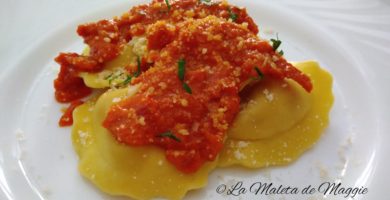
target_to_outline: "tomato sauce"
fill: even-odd
[[[66,102],[88,95],[76,74],[81,71],[93,72],[101,70],[106,62],[115,58],[120,52],[122,46],[135,36],[144,36],[148,39],[149,59],[142,59],[151,62],[141,75],[133,80],[132,84],[141,84],[138,94],[111,107],[103,124],[119,142],[132,146],[155,145],[165,150],[167,159],[179,170],[186,173],[196,172],[205,162],[214,160],[222,148],[227,130],[239,110],[240,98],[238,94],[241,87],[250,79],[257,76],[256,67],[265,75],[280,79],[291,78],[303,86],[307,91],[311,91],[312,87],[310,79],[290,64],[274,50],[268,41],[257,38],[258,29],[244,9],[232,6],[224,2],[212,3],[195,0],[172,1],[169,6],[162,0],[156,0],[149,4],[135,7],[120,17],[110,21],[105,20],[95,23],[80,26],[78,32],[91,48],[91,54],[87,56],[71,54],[62,54],[56,59],[61,65],[61,71],[55,83],[57,101]],[[179,60],[185,61],[185,69],[184,80],[178,76]]]
[[[80,100],[76,100],[72,102],[71,102],[70,106],[67,108],[60,119],[59,124],[59,126],[64,127],[64,126],[68,126],[73,124],[73,119],[72,115],[74,110],[77,106],[82,105],[84,102]]]
[[[56,90],[56,99],[60,102],[68,102],[88,96],[90,93],[84,84],[78,76],[78,72],[97,72],[102,70],[105,63],[115,58],[119,55],[122,47],[135,36],[144,35],[148,25],[154,23],[159,20],[168,20],[174,23],[186,20],[188,17],[195,18],[203,18],[210,15],[215,15],[224,18],[229,18],[229,9],[238,13],[236,23],[247,23],[249,28],[252,32],[257,33],[258,31],[257,27],[253,21],[247,14],[245,10],[225,4],[217,4],[207,5],[196,0],[190,0],[174,1],[169,12],[164,0],[157,0],[148,5],[142,5],[134,7],[128,12],[112,20],[104,20],[94,23],[83,24],[78,27],[77,32],[80,36],[84,38],[84,42],[90,47],[90,55],[86,56],[75,53],[62,53],[56,58],[56,62],[61,65],[60,73],[55,81],[54,86]],[[154,44],[151,40],[150,44]],[[159,38],[154,39],[159,41]]]
[[[117,57],[125,44],[131,40],[133,36],[139,36],[145,34],[148,25],[154,23],[159,20],[168,20],[174,23],[186,20],[189,17],[196,19],[205,17],[209,15],[213,15],[225,18],[229,18],[229,10],[233,11],[237,13],[236,23],[247,23],[249,29],[256,34],[259,30],[251,18],[247,15],[246,10],[231,6],[226,3],[214,3],[207,5],[196,0],[189,0],[175,1],[172,5],[171,9],[169,10],[164,0],[156,0],[148,5],[142,5],[134,7],[128,12],[112,20],[102,20],[95,23],[89,23],[78,26],[77,33],[83,38],[85,43],[90,47],[90,55],[82,55],[75,53],[62,53],[55,59],[57,63],[61,65],[60,72],[54,83],[55,93],[55,97],[58,102],[67,103],[90,95],[92,90],[85,85],[82,79],[78,76],[79,72],[100,72],[104,67],[105,63]],[[150,40],[150,44],[161,44],[158,37]],[[154,56],[159,52],[150,52],[150,60],[154,62]]]
[[[161,46],[160,55],[155,62],[153,68],[147,71],[134,81],[134,84],[141,84],[140,91],[133,97],[124,100],[111,108],[103,125],[111,132],[118,141],[130,145],[157,145],[164,149],[168,160],[180,170],[187,173],[193,173],[206,162],[214,160],[223,146],[226,131],[239,110],[239,89],[249,78],[257,76],[254,66],[258,66],[264,73],[278,78],[298,75],[302,76],[300,72],[287,63],[280,55],[275,52],[268,42],[258,39],[256,35],[244,26],[214,17],[207,17],[201,20],[189,20],[185,22],[176,24],[174,29],[170,22],[159,22],[149,27],[148,38],[160,38],[166,35],[171,36],[166,40],[160,40],[162,45],[154,44],[156,48]],[[192,95],[183,88],[178,76],[178,62],[181,59],[185,60],[185,82],[191,87]],[[177,140],[167,137],[160,136],[169,131]],[[291,68],[288,72],[282,70],[284,66]],[[166,34],[170,31],[176,34]]]

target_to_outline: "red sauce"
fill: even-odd
[[[142,84],[137,94],[112,106],[103,124],[119,142],[132,146],[155,145],[165,150],[167,159],[179,170],[186,173],[192,173],[198,170],[205,162],[214,160],[222,148],[227,129],[239,110],[239,89],[249,78],[258,76],[254,68],[258,67],[264,75],[282,79],[290,78],[296,81],[309,92],[312,88],[310,79],[273,50],[268,41],[257,38],[258,29],[245,10],[222,3],[207,5],[196,0],[171,1],[171,10],[167,6],[164,0],[155,0],[150,4],[135,7],[118,19],[79,26],[78,32],[91,48],[91,55],[85,56],[65,54],[72,58],[57,58],[62,70],[57,80],[61,84],[71,87],[71,90],[64,86],[64,102],[75,97],[79,98],[87,93],[74,95],[75,91],[83,90],[85,86],[78,82],[77,72],[84,71],[92,72],[101,70],[104,63],[118,55],[122,45],[126,43],[134,36],[146,36],[150,52],[148,59],[149,63],[141,75],[133,80],[132,84]],[[186,71],[184,81],[192,89],[192,95],[183,89],[182,82],[178,77],[178,62],[184,58]],[[228,21],[232,12],[237,15],[237,19]],[[162,133],[171,132],[171,137],[162,137]],[[74,79],[73,83],[67,83],[68,79]],[[63,90],[56,87],[56,93]],[[109,40],[103,38],[114,36]]]
[[[65,111],[60,119],[59,124],[59,126],[63,127],[65,126],[69,126],[73,124],[73,118],[72,114],[75,108],[80,105],[84,103],[84,102],[80,100],[76,100],[72,102],[71,102],[70,106]]]
[[[61,65],[60,72],[57,78],[54,82],[55,94],[56,100],[62,103],[70,102],[87,96],[91,93],[91,89],[87,88],[82,79],[78,77],[79,72],[99,72],[104,68],[104,64],[118,56],[123,46],[135,36],[144,35],[148,25],[154,23],[159,20],[167,20],[173,23],[184,21],[190,14],[186,12],[191,9],[194,15],[190,17],[197,19],[212,15],[218,16],[224,18],[229,18],[229,9],[237,14],[237,23],[248,22],[248,27],[252,32],[257,34],[258,28],[251,18],[247,15],[246,10],[231,5],[218,3],[211,5],[207,5],[196,0],[184,0],[172,2],[169,12],[164,0],[155,0],[150,4],[133,7],[130,11],[113,20],[102,20],[98,22],[85,24],[78,27],[77,32],[80,36],[84,38],[84,42],[90,47],[90,55],[85,56],[75,53],[62,53],[55,59],[57,63]],[[160,44],[155,48],[161,48],[161,44],[156,37],[157,42],[153,43],[153,39],[150,40],[150,44]],[[150,52],[150,60],[154,61],[154,56],[159,52]],[[167,40],[165,44],[170,43]]]
[[[86,87],[78,76],[78,72],[97,72],[102,70],[105,63],[115,58],[119,55],[123,45],[127,43],[134,36],[138,36],[145,33],[147,25],[154,23],[159,20],[168,20],[174,23],[182,21],[189,15],[186,11],[193,10],[193,18],[203,18],[210,15],[214,15],[224,18],[229,18],[229,7],[232,11],[237,13],[237,23],[247,22],[250,30],[254,33],[258,32],[257,27],[253,21],[247,14],[245,9],[223,4],[206,5],[196,0],[183,0],[174,2],[169,13],[164,0],[155,0],[149,5],[142,5],[134,7],[127,13],[113,20],[102,20],[98,22],[85,24],[78,27],[77,31],[80,36],[84,38],[84,42],[90,47],[90,55],[86,56],[74,53],[68,54],[61,53],[55,60],[61,65],[61,69],[57,79],[55,80],[56,98],[59,102],[70,102],[76,99],[88,96],[90,93]],[[159,48],[164,42],[153,42],[151,40],[150,44],[160,44]],[[161,38],[168,43],[166,37]],[[161,40],[158,37],[154,40]]]
[[[133,84],[142,84],[138,93],[133,97],[124,100],[111,108],[103,125],[109,130],[118,141],[130,145],[157,145],[164,149],[168,160],[180,170],[187,173],[193,173],[206,162],[214,160],[223,146],[224,137],[229,126],[239,110],[240,99],[238,94],[240,86],[251,77],[256,77],[255,66],[259,67],[265,74],[274,76],[279,78],[298,75],[302,76],[300,72],[290,65],[279,55],[275,52],[268,42],[258,39],[254,33],[240,25],[213,17],[200,20],[192,20],[182,23],[176,24],[174,30],[168,22],[160,22],[155,25],[151,25],[149,33],[157,34],[147,38],[157,38],[166,36],[166,30],[170,29],[173,33],[169,43],[165,44],[167,40],[160,40],[164,44],[160,51],[160,56],[155,62],[152,70],[148,70],[135,80]],[[179,59],[184,59],[186,63],[185,82],[192,88],[192,95],[184,90],[177,74]],[[179,142],[168,137],[159,137],[168,130],[181,141]],[[284,71],[282,67],[288,67],[289,71]]]

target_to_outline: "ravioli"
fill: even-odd
[[[318,63],[310,61],[295,64],[301,71],[309,75],[313,83],[313,91],[309,94],[305,94],[291,82],[286,82],[282,84],[278,81],[270,81],[253,89],[258,94],[249,94],[250,100],[247,101],[249,105],[243,106],[243,110],[239,113],[229,132],[224,148],[220,155],[218,165],[220,167],[225,167],[233,165],[241,165],[250,168],[259,168],[274,165],[285,165],[295,160],[304,152],[316,143],[327,126],[329,122],[329,113],[333,103],[332,86],[332,76],[318,65]],[[263,93],[266,88],[267,92]]]
[[[295,160],[318,140],[329,122],[328,116],[333,102],[331,75],[319,67],[317,63],[309,61],[296,64],[296,68],[284,58],[280,48],[281,42],[278,37],[269,41],[258,37],[258,27],[244,8],[231,5],[225,1],[205,2],[196,0],[176,1],[155,1],[134,7],[120,17],[79,25],[77,31],[87,45],[83,53],[60,53],[54,60],[62,66],[54,82],[55,96],[58,102],[71,104],[61,118],[70,123],[59,123],[60,126],[69,126],[73,120],[72,139],[74,148],[79,157],[78,169],[82,175],[105,193],[137,199],[151,199],[155,198],[182,199],[188,191],[206,186],[209,173],[217,167],[236,165],[253,168],[287,164]],[[88,101],[84,104],[82,99],[88,97]]]
[[[137,86],[131,86],[127,88],[109,91],[103,94],[96,102],[88,102],[77,108],[74,112],[74,126],[72,132],[72,139],[74,147],[80,159],[79,168],[80,173],[92,182],[103,191],[113,195],[122,195],[138,199],[148,199],[156,197],[162,197],[172,199],[180,199],[190,190],[206,186],[209,172],[215,168],[217,161],[207,163],[199,170],[195,173],[191,174],[185,174],[179,171],[172,165],[166,161],[164,152],[159,148],[152,146],[148,146],[134,147],[121,144],[116,141],[107,130],[102,127],[101,124],[107,114],[109,107],[121,98],[133,96],[137,90]]]
[[[290,80],[283,80],[268,78],[267,77],[253,85],[245,87],[241,92],[241,110],[236,117],[234,122],[229,129],[228,134],[229,138],[234,139],[254,140],[267,138],[287,130],[303,119],[312,105],[313,100],[311,94],[306,92],[300,85]]]
[[[82,72],[78,75],[83,78],[85,84],[89,87],[98,89],[103,88],[107,88],[113,86],[119,85],[125,81],[129,72],[125,69],[137,65],[137,57],[141,57],[146,54],[147,42],[146,38],[142,37],[134,37],[123,49],[121,53],[118,57],[113,60],[106,63],[103,70],[97,73],[92,73]],[[89,48],[86,48],[83,53],[85,55],[89,55]]]
[[[110,90],[99,97],[96,103],[92,100],[78,107],[74,112],[74,125],[72,133],[72,140],[76,151],[80,158],[79,169],[82,175],[91,181],[103,191],[115,195],[122,195],[140,199],[148,199],[156,197],[163,197],[171,199],[180,199],[190,190],[206,186],[208,174],[217,166],[224,167],[235,165],[240,165],[250,168],[259,168],[274,165],[285,165],[295,160],[317,141],[328,124],[328,115],[333,102],[332,87],[332,77],[315,62],[309,61],[294,64],[301,70],[310,76],[314,84],[314,89],[310,95],[293,82],[276,80],[265,80],[261,83],[243,91],[242,109],[229,130],[224,150],[222,151],[218,160],[204,165],[200,170],[193,174],[185,174],[177,170],[174,166],[167,162],[163,151],[156,147],[150,146],[134,147],[121,144],[116,141],[107,130],[101,126],[110,106],[124,98],[130,97],[136,93],[138,86],[132,86],[122,89]]]

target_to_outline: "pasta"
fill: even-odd
[[[87,45],[83,53],[60,53],[55,60],[62,67],[54,83],[56,100],[62,103],[70,103],[69,107],[60,119],[59,126],[73,125],[72,142],[80,161],[78,167],[81,174],[106,193],[131,197],[135,199],[150,199],[158,197],[173,199],[182,199],[188,191],[203,187],[207,184],[208,174],[216,168],[237,165],[249,168],[258,168],[276,165],[285,165],[294,161],[317,142],[329,122],[329,114],[333,101],[331,75],[313,61],[290,63],[283,57],[283,52],[280,48],[281,42],[278,37],[269,41],[258,37],[258,28],[245,9],[230,5],[225,1],[172,1],[154,0],[149,4],[137,6],[121,16],[113,19],[80,25],[77,31]]]
[[[146,38],[142,37],[137,37],[132,39],[130,43],[126,45],[119,56],[113,60],[105,64],[104,68],[105,69],[98,73],[89,73],[83,72],[78,75],[82,77],[84,82],[88,87],[97,89],[106,88],[113,86],[119,85],[125,81],[128,74],[129,74],[126,69],[128,67],[137,66],[137,57],[141,57],[146,54],[147,43]],[[89,48],[85,48],[84,55],[89,55]]]
[[[332,78],[330,74],[319,67],[318,63],[311,61],[294,64],[304,72],[310,75],[314,84],[314,88],[313,92],[303,98],[296,98],[293,104],[287,104],[286,101],[290,101],[292,96],[294,97],[299,96],[301,91],[290,91],[287,89],[283,89],[283,85],[278,82],[273,82],[274,86],[269,88],[269,92],[274,94],[275,98],[281,97],[285,100],[275,101],[276,110],[280,107],[280,112],[271,113],[267,112],[253,112],[251,119],[264,119],[270,116],[272,117],[267,119],[267,124],[253,124],[250,119],[246,121],[239,119],[232,126],[236,128],[230,130],[224,149],[221,154],[219,161],[218,166],[224,167],[232,165],[240,165],[251,168],[257,168],[275,165],[285,165],[294,161],[304,152],[317,142],[329,122],[328,116],[333,103],[332,86]],[[264,108],[260,103],[266,104],[273,103],[262,100],[262,97],[256,96],[254,100],[258,104],[253,106],[248,106],[249,110],[244,109],[241,113],[245,114],[254,110]],[[298,107],[303,113],[297,114],[293,110]],[[271,128],[279,126],[283,126],[283,130]],[[250,134],[257,132],[256,138]],[[285,121],[281,122],[277,119],[284,119]]]
[[[77,108],[74,112],[74,116],[75,122],[72,134],[72,140],[75,148],[80,158],[79,169],[82,175],[89,179],[102,190],[110,194],[117,195],[123,195],[139,199],[149,199],[153,197],[163,197],[171,199],[180,199],[185,195],[187,191],[205,186],[207,182],[207,178],[210,171],[215,168],[217,161],[209,163],[204,166],[197,172],[190,175],[179,172],[171,165],[166,160],[162,150],[152,146],[138,147],[131,147],[121,144],[114,140],[100,124],[115,98],[129,97],[135,93],[137,89],[135,86],[130,88],[115,90],[105,93],[95,102],[89,102]]]

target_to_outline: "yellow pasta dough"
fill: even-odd
[[[129,44],[124,47],[121,53],[118,57],[111,61],[106,63],[103,70],[100,72],[94,73],[90,73],[84,72],[80,73],[80,77],[82,77],[86,85],[91,88],[107,88],[111,86],[119,85],[124,82],[129,74],[126,70],[126,68],[137,65],[137,56],[141,57],[146,54],[147,42],[146,38],[142,37],[134,37]],[[89,55],[89,48],[86,48],[83,53],[85,55]]]
[[[175,167],[166,161],[164,152],[160,149],[152,146],[132,147],[118,143],[105,128],[101,126],[110,106],[117,102],[119,98],[129,97],[136,93],[137,86],[131,86],[128,88],[108,91],[99,98],[96,103],[92,102],[85,103],[77,108],[74,112],[74,125],[72,133],[72,140],[75,148],[80,158],[79,170],[81,174],[92,182],[103,191],[115,195],[122,195],[132,197],[136,199],[149,199],[155,197],[163,197],[171,199],[180,199],[190,190],[202,187],[206,185],[209,172],[216,167],[216,161],[205,164],[200,170],[193,174],[184,174],[176,170]]]
[[[111,61],[106,64],[101,72],[95,73],[88,73],[84,72],[80,73],[80,77],[82,77],[86,85],[91,88],[106,88],[111,86],[109,85],[114,85],[119,84],[125,80],[127,72],[126,73],[125,67],[134,62],[133,60],[136,58],[133,53],[131,46],[126,46],[122,52],[118,57]]]
[[[126,88],[106,91],[96,100],[92,100],[78,107],[74,112],[74,124],[72,134],[72,140],[76,151],[80,158],[79,169],[82,175],[109,194],[129,196],[138,199],[149,199],[155,197],[163,197],[171,199],[180,199],[190,190],[206,186],[209,172],[215,168],[218,161],[218,166],[223,167],[234,165],[240,165],[251,168],[258,168],[273,165],[280,165],[287,164],[295,160],[318,140],[328,123],[328,116],[333,102],[332,87],[332,77],[315,62],[310,61],[293,64],[298,68],[310,76],[314,87],[312,93],[307,93],[293,81],[283,81],[271,79],[265,79],[256,85],[245,88],[242,92],[242,108],[228,132],[227,140],[218,160],[207,164],[194,174],[183,174],[172,165],[166,161],[164,153],[161,149],[152,146],[132,147],[118,143],[105,128],[101,125],[110,107],[123,98],[130,97],[136,93],[138,86],[130,86]],[[93,82],[97,77],[93,75],[83,78]]]
[[[295,64],[295,66],[305,73],[309,75],[313,83],[313,91],[309,94],[303,95],[300,90],[291,85],[291,82],[285,82],[290,86],[285,86],[277,81],[272,82],[272,86],[266,85],[259,85],[255,90],[260,89],[259,93],[265,90],[264,86],[268,91],[264,93],[265,99],[271,100],[269,95],[273,95],[273,99],[276,103],[274,108],[263,108],[266,104],[271,104],[260,95],[248,95],[253,98],[248,101],[258,102],[253,106],[245,106],[239,115],[250,113],[252,118],[260,123],[251,123],[251,120],[240,119],[246,116],[239,117],[232,126],[236,128],[230,131],[222,152],[220,155],[218,166],[223,167],[234,165],[240,165],[251,168],[258,168],[273,165],[282,165],[287,164],[297,159],[301,154],[312,146],[320,137],[323,131],[328,125],[328,116],[333,103],[332,86],[332,78],[330,74],[319,67],[318,63],[310,61]],[[285,91],[294,97],[299,97],[291,100],[290,96],[286,96]],[[300,106],[305,112],[297,111],[295,107]],[[252,136],[254,132],[260,133],[262,136]],[[263,110],[265,113],[251,110],[256,109]],[[286,98],[282,100],[276,100],[277,97]],[[261,119],[267,121],[265,125],[261,122]],[[297,116],[290,113],[297,113]],[[283,89],[283,87],[289,88],[291,89]],[[285,126],[287,123],[290,127]],[[293,101],[293,103],[286,102]]]
[[[234,122],[229,129],[228,134],[229,138],[234,139],[238,139],[253,140],[266,138],[287,130],[303,119],[312,105],[312,95],[308,93],[299,85],[295,82],[290,80],[285,81],[276,79],[266,78],[265,79],[252,86],[247,86],[241,93],[241,111],[236,117]]]

